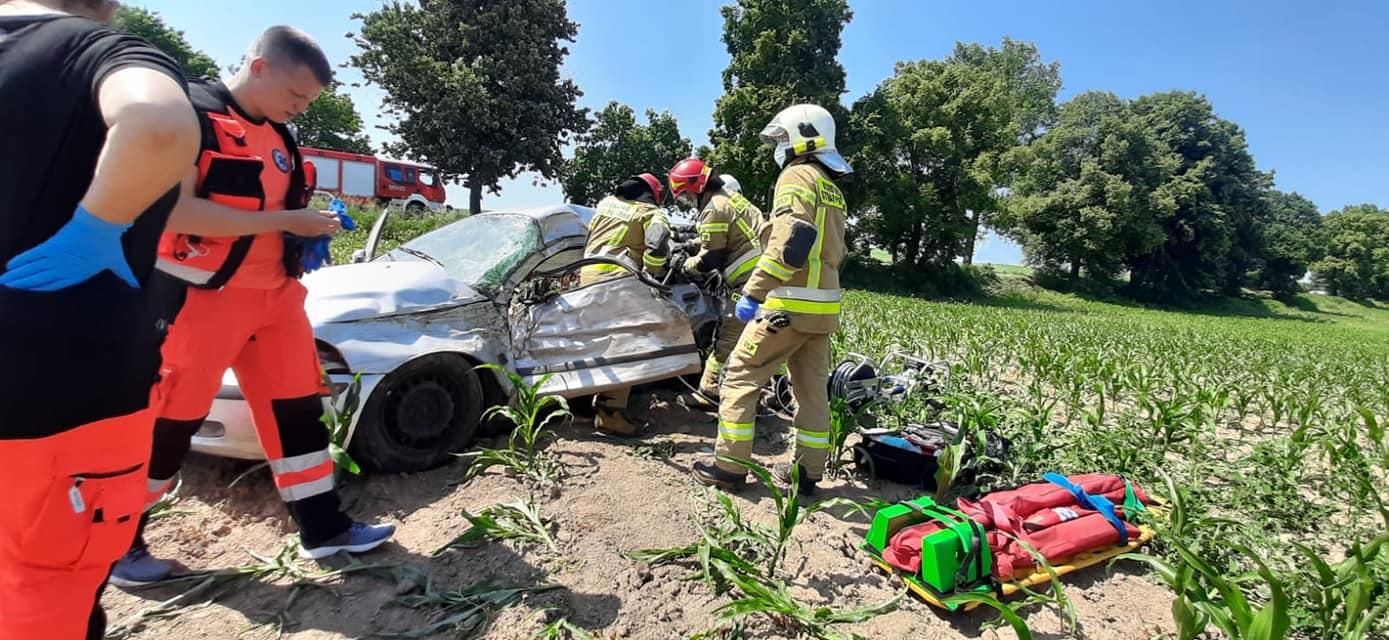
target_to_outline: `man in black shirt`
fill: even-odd
[[[165,386],[177,376],[161,375],[159,349],[162,333],[142,285],[151,274],[160,233],[178,196],[176,185],[198,148],[199,132],[181,71],[173,61],[143,41],[100,25],[118,6],[109,0],[12,0],[0,3],[0,294],[0,483],[6,498],[0,513],[0,638],[101,638],[105,624],[98,600],[111,565],[130,544],[142,509],[152,427]]]

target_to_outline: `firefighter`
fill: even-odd
[[[159,352],[162,329],[151,311],[147,288],[159,235],[178,196],[177,181],[197,151],[198,129],[181,70],[169,57],[140,39],[104,26],[118,5],[104,0],[12,0],[0,4],[0,351],[8,365],[0,369],[0,479],[5,505],[0,511],[0,638],[70,639],[103,637],[106,620],[99,601],[110,567],[134,537],[145,487],[144,470],[162,385]]]
[[[796,443],[793,463],[777,465],[773,472],[780,482],[789,484],[794,464],[798,472],[800,492],[811,493],[822,476],[830,449],[830,418],[827,388],[831,333],[837,328],[840,309],[839,266],[844,255],[846,201],[835,181],[853,171],[835,148],[835,124],[831,115],[820,106],[801,104],[783,110],[759,133],[764,143],[774,147],[774,157],[780,169],[771,214],[771,228],[756,268],[743,289],[734,314],[747,325],[727,365],[720,401],[717,455],[751,460],[758,393],[780,363],[788,361],[797,408],[794,420]],[[694,464],[693,474],[700,483],[733,490],[745,483],[747,471],[742,465],[717,459]]]
[[[394,534],[394,526],[356,523],[343,513],[335,489],[327,428],[322,424],[321,375],[313,334],[304,307],[306,288],[296,279],[302,269],[295,236],[310,238],[335,235],[341,226],[333,213],[305,209],[311,193],[303,160],[285,123],[302,112],[332,79],[332,68],[320,48],[305,32],[278,25],[259,35],[228,85],[214,79],[191,84],[190,93],[203,130],[202,148],[196,165],[185,170],[181,199],[160,242],[157,265],[168,303],[164,315],[173,320],[162,355],[178,374],[156,426],[148,476],[147,506],[158,500],[182,464],[193,437],[208,414],[226,369],[234,369],[279,493],[300,530],[300,557],[318,559],[343,551],[357,554],[376,548]],[[113,571],[112,581],[121,586],[139,586],[168,577],[172,565],[150,555],[141,535]]]
[[[589,226],[585,257],[609,257],[623,261],[658,278],[664,277],[667,269],[670,251],[669,223],[662,208],[662,188],[659,179],[647,172],[628,178],[618,185],[613,194],[601,201]],[[595,399],[596,427],[602,432],[625,437],[639,435],[642,429],[629,421],[625,413],[630,394],[629,386],[604,391]],[[626,273],[620,266],[609,264],[583,266],[580,274],[581,286]]]
[[[691,158],[679,162],[670,170],[668,179],[671,193],[683,206],[692,207],[699,211],[697,226],[700,244],[699,252],[682,263],[680,269],[691,276],[700,277],[717,270],[734,292],[724,306],[724,312],[716,335],[714,349],[706,361],[698,389],[679,398],[684,405],[699,409],[716,410],[718,405],[720,377],[725,363],[741,335],[744,325],[734,314],[734,306],[740,297],[738,293],[755,267],[761,254],[759,238],[762,212],[739,193],[728,190],[723,176],[712,176],[710,167],[701,160]]]

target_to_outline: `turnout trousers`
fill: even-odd
[[[738,319],[735,314],[735,308],[740,295],[735,293],[725,302],[719,325],[715,333],[715,340],[712,353],[706,360],[699,387],[700,391],[712,398],[719,397],[722,377],[733,351],[739,343],[747,323]],[[773,371],[777,375],[788,375],[789,371],[784,361]]]
[[[807,477],[818,479],[822,477],[829,453],[830,417],[827,383],[830,355],[830,331],[819,331],[827,326],[823,321],[806,322],[783,313],[775,312],[760,315],[746,325],[725,369],[720,399],[719,432],[716,448],[717,455],[752,460],[759,391],[784,362],[788,365],[797,407],[794,423],[796,435],[794,457]],[[737,474],[747,473],[741,465],[719,460],[717,464],[721,470]],[[816,331],[807,331],[803,324],[810,324]]]

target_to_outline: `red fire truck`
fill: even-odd
[[[357,197],[376,201],[381,206],[391,205],[402,206],[409,213],[420,213],[441,208],[446,200],[445,186],[439,181],[436,169],[425,165],[382,159],[374,156],[305,147],[300,148],[304,157],[314,163],[317,173],[317,190],[339,196]]]

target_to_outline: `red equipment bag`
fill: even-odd
[[[991,493],[974,502],[960,498],[957,503],[959,511],[985,527],[993,559],[993,576],[1005,581],[1013,579],[1015,572],[1033,569],[1036,565],[1035,557],[1018,541],[1026,542],[1050,563],[1062,561],[1085,552],[1115,545],[1140,536],[1139,528],[1125,521],[1127,512],[1151,503],[1151,499],[1137,486],[1119,476],[1102,474],[1085,474],[1065,478],[1048,474],[1049,481],[1025,485],[1016,489]],[[939,521],[933,520],[904,528],[893,535],[882,559],[897,569],[916,575],[921,569],[921,544],[925,536],[945,526]],[[1057,482],[1069,481],[1070,488]],[[1106,503],[1112,515],[1104,513]],[[1123,505],[1122,509],[1113,509],[1113,505]]]

